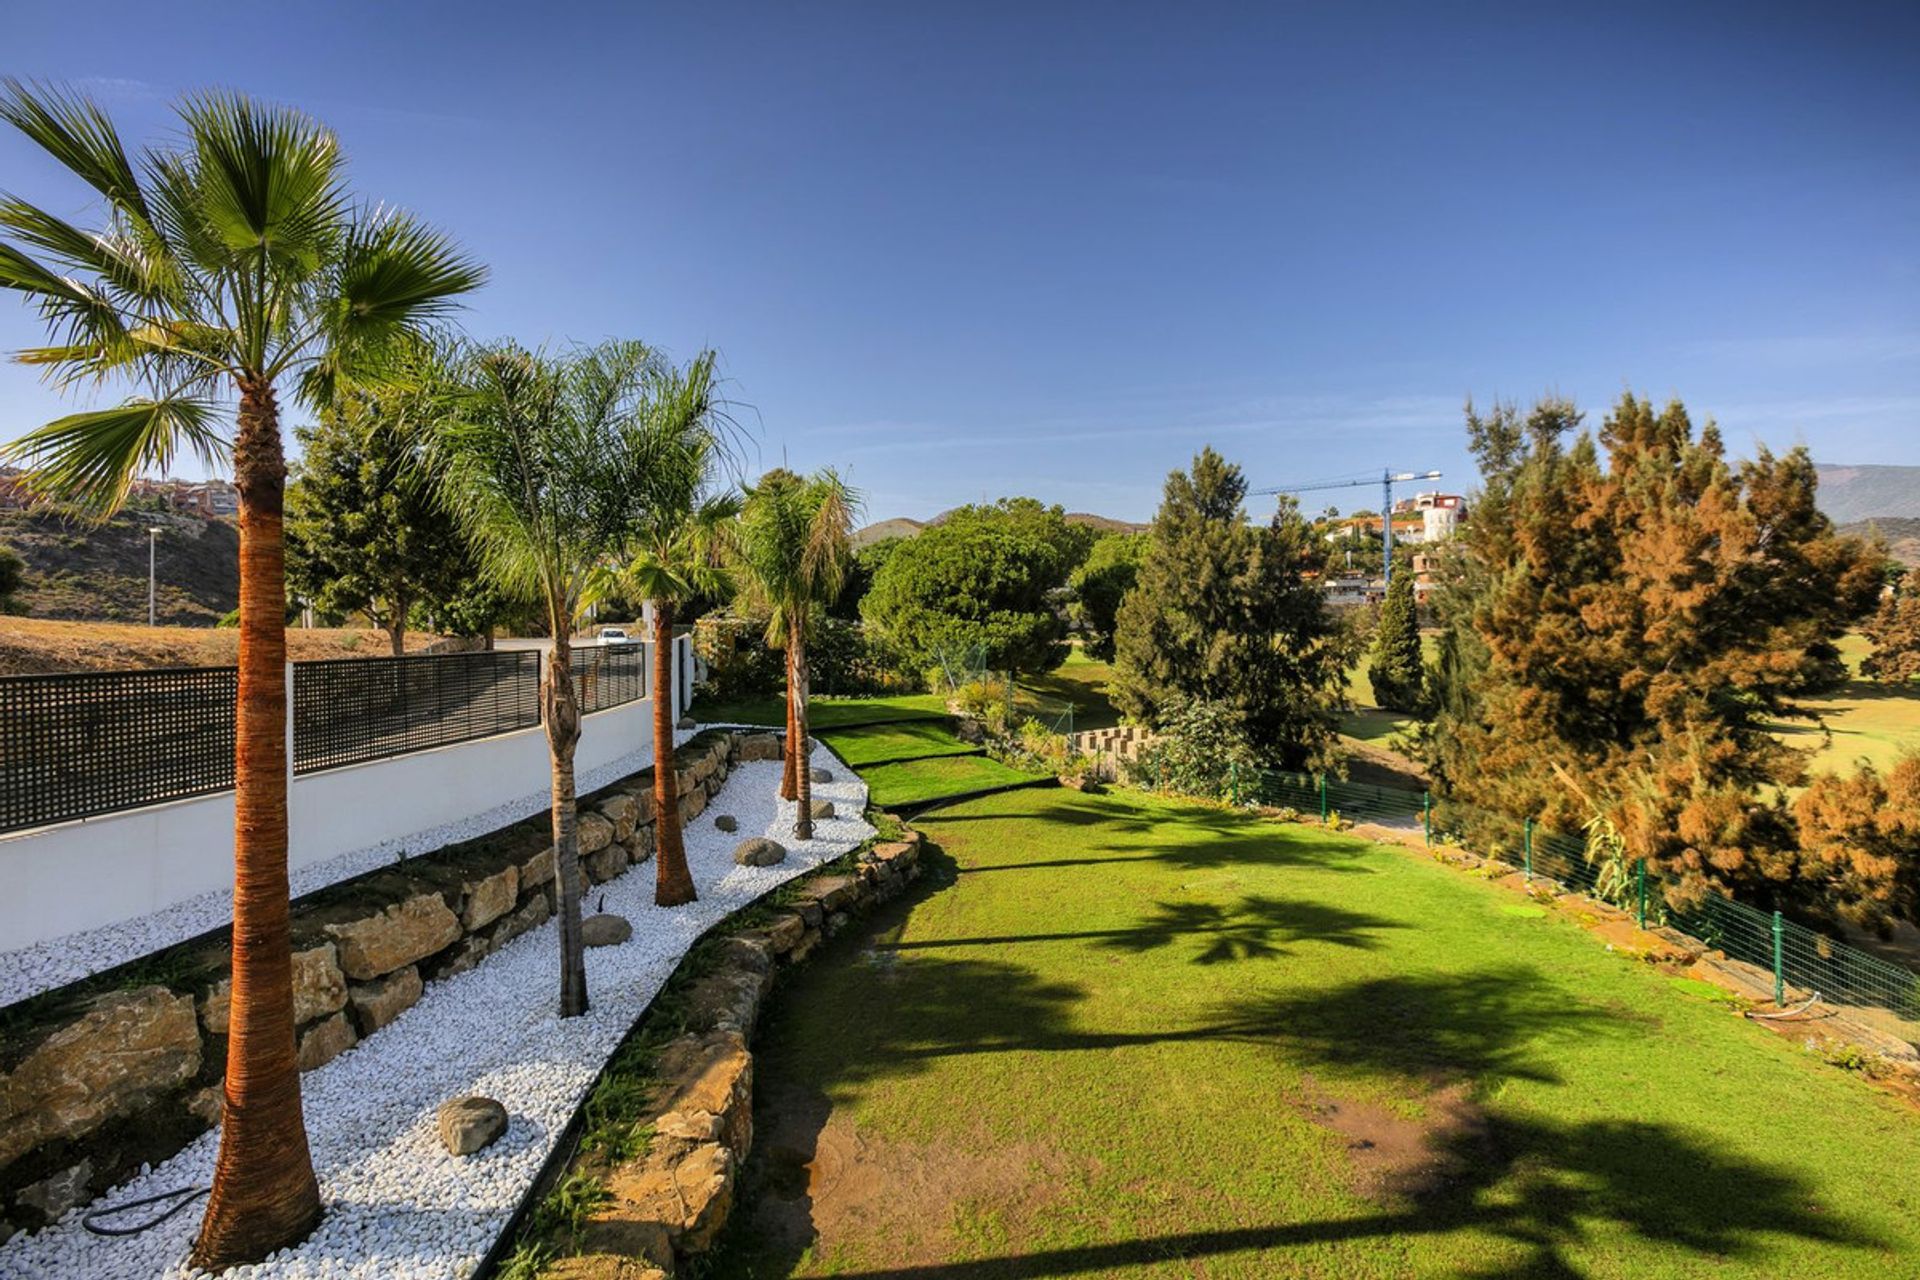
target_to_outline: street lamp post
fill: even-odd
[[[158,526],[148,526],[149,540],[149,626],[157,626],[156,569],[156,559],[157,537],[163,530]]]

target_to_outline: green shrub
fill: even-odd
[[[1253,753],[1234,707],[1222,702],[1177,697],[1165,712],[1156,738],[1142,753],[1132,769],[1133,778],[1160,791],[1218,799],[1228,794],[1235,767],[1247,768],[1254,764]]]

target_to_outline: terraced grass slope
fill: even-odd
[[[1910,1106],[1745,1020],[1722,998],[1613,953],[1566,918],[1404,850],[1158,798],[1039,789],[1004,793],[943,808],[917,822],[931,839],[926,886],[785,980],[756,1043],[756,1139],[734,1221],[705,1275],[749,1278],[838,1276],[874,1280],[1000,1280],[1044,1277],[1381,1279],[1407,1277],[1767,1278],[1785,1276],[1912,1279],[1920,1253],[1920,1118]]]
[[[876,724],[833,730],[819,734],[820,738],[851,766],[857,767],[895,761],[906,761],[931,757],[980,754],[981,748],[958,740],[946,720],[929,719]]]

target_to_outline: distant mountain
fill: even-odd
[[[926,527],[925,523],[903,517],[897,517],[871,523],[854,532],[851,541],[857,549],[885,540],[913,536]]]
[[[885,519],[864,526],[852,535],[853,545],[858,548],[891,538],[911,537],[928,527],[941,524],[953,513],[949,510],[941,513],[926,521],[920,521],[904,517]],[[1070,524],[1090,526],[1102,532],[1139,532],[1149,528],[1147,524],[1120,520],[1092,513],[1075,512],[1066,514],[1065,519]]]
[[[1839,525],[1874,519],[1920,519],[1920,466],[1889,466],[1881,465],[1847,466],[1820,464],[1817,468],[1819,478],[1818,503],[1822,511]]]
[[[1893,558],[1913,567],[1920,568],[1920,519],[1895,517],[1858,521],[1840,526],[1840,532],[1866,537],[1877,535],[1886,541],[1889,553]]]

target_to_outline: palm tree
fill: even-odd
[[[624,454],[632,483],[624,580],[629,591],[650,603],[653,616],[653,703],[656,906],[675,906],[696,900],[697,892],[687,863],[679,813],[671,692],[673,631],[676,608],[694,598],[726,591],[728,582],[720,540],[739,508],[733,493],[713,493],[719,471],[730,455],[735,429],[717,385],[714,351],[705,351],[684,368],[661,366],[650,373],[644,408],[625,437]]]
[[[796,838],[812,839],[810,773],[807,759],[809,738],[807,638],[812,611],[837,597],[851,562],[851,534],[858,498],[831,468],[805,478],[785,469],[775,469],[746,491],[736,542],[737,553],[747,572],[747,595],[770,612],[768,642],[786,649],[788,672],[786,767],[783,771],[782,796],[797,801]]]
[[[455,511],[493,580],[506,591],[538,599],[553,637],[541,684],[542,714],[549,743],[552,784],[551,816],[559,888],[560,1016],[578,1016],[588,1009],[580,908],[583,887],[579,862],[574,757],[581,729],[579,702],[571,664],[571,635],[591,584],[623,531],[628,480],[619,449],[621,423],[634,414],[652,353],[638,342],[610,342],[561,361],[506,345],[480,351],[471,357],[465,383],[435,442],[433,464],[450,509]]]
[[[8,80],[0,94],[0,114],[105,201],[103,224],[87,231],[19,198],[0,201],[0,282],[36,304],[53,340],[18,355],[65,386],[124,379],[137,395],[118,407],[69,414],[30,433],[14,446],[41,494],[106,516],[123,503],[132,479],[145,469],[165,470],[183,450],[212,466],[228,448],[216,424],[224,406],[237,400],[237,428],[230,453],[240,500],[240,634],[236,745],[232,997],[221,1141],[212,1192],[191,1261],[210,1270],[260,1258],[307,1235],[322,1212],[303,1122],[295,1047],[289,935],[283,512],[285,467],[279,418],[283,390],[317,407],[337,388],[382,380],[395,353],[484,280],[484,272],[442,235],[395,211],[354,205],[343,184],[343,159],[335,135],[303,114],[222,92],[187,97],[177,108],[184,135],[132,162],[110,118],[84,97]]]

